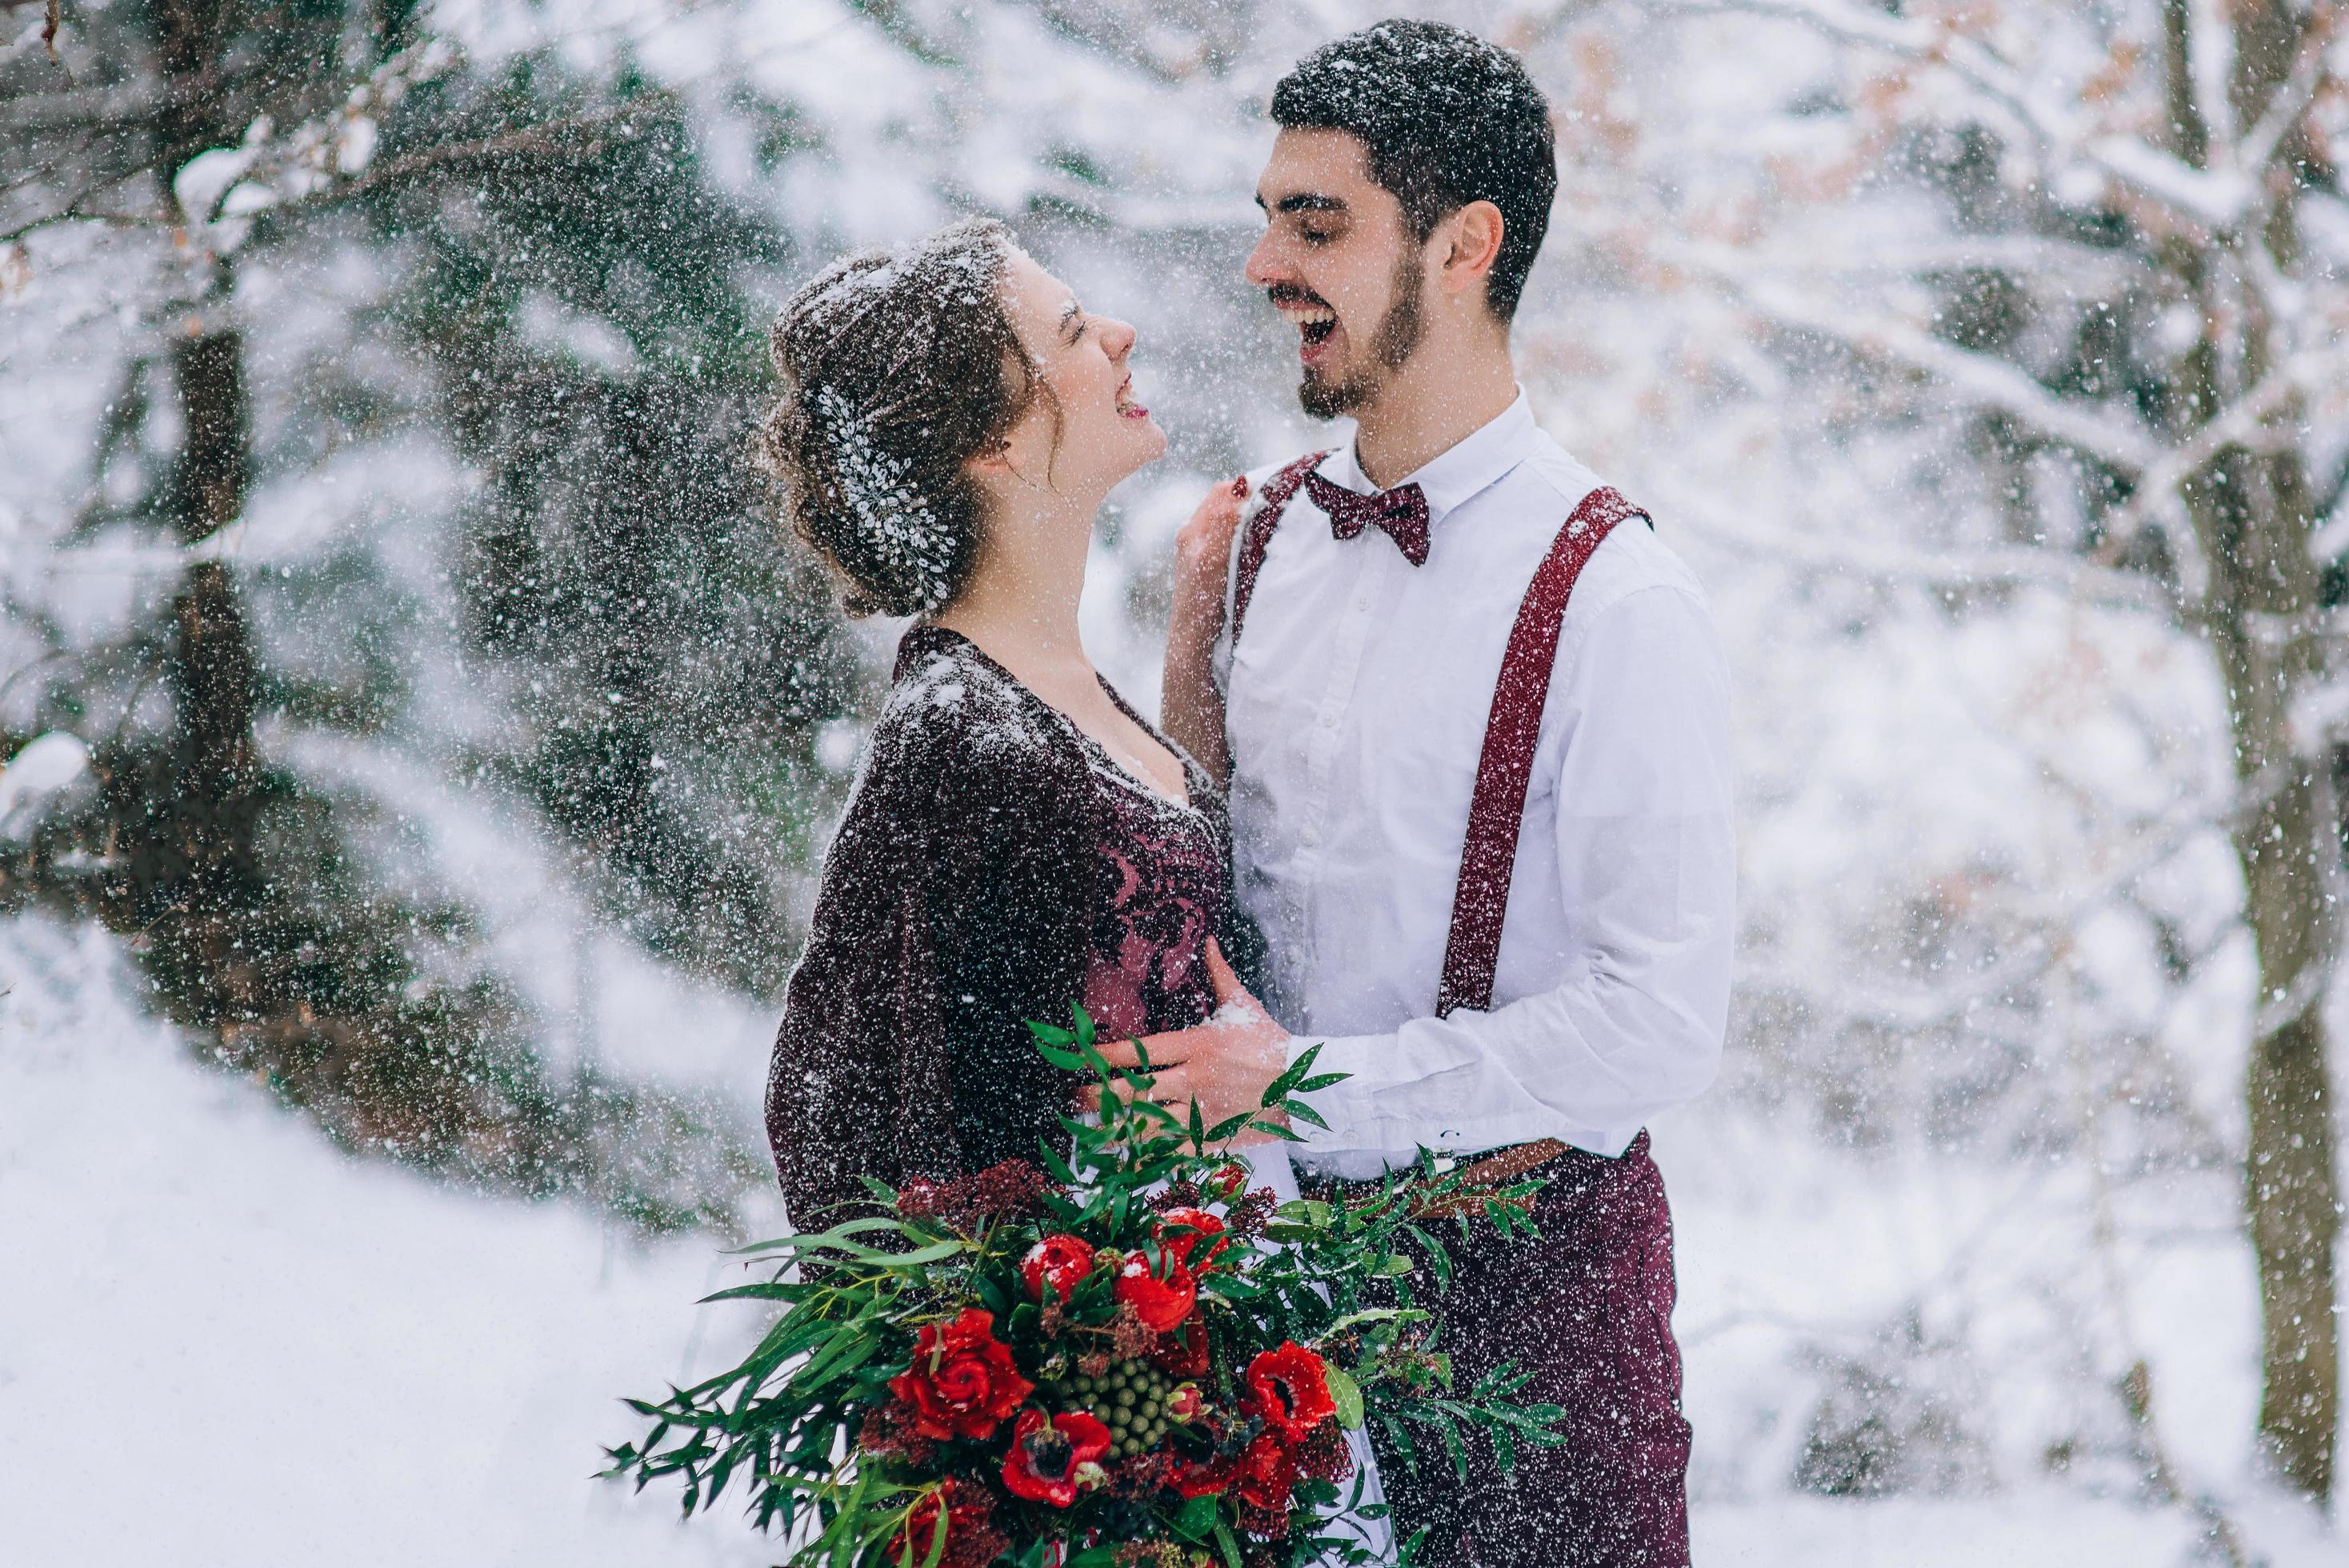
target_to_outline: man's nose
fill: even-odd
[[[1288,278],[1290,270],[1279,253],[1273,232],[1268,228],[1256,244],[1247,261],[1244,275],[1250,284],[1259,287],[1267,287]]]

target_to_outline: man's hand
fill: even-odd
[[[1216,1014],[1207,1022],[1185,1030],[1161,1033],[1143,1037],[1154,1083],[1147,1098],[1187,1120],[1189,1104],[1195,1099],[1209,1127],[1245,1111],[1278,1123],[1278,1113],[1260,1110],[1263,1091],[1288,1068],[1287,1049],[1290,1037],[1237,979],[1211,938],[1206,955],[1217,1005]],[[1137,1069],[1142,1058],[1131,1040],[1099,1043],[1102,1055],[1114,1067]],[[1231,1140],[1236,1144],[1271,1142],[1274,1135],[1249,1130]],[[1086,1090],[1088,1109],[1098,1109],[1098,1089]]]

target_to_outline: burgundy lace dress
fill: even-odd
[[[1212,931],[1246,981],[1257,941],[1231,906],[1228,823],[1220,792],[1201,769],[1185,759],[1191,805],[1157,794],[964,637],[920,624],[905,635],[895,680],[825,865],[804,952],[791,978],[766,1091],[766,1125],[793,1221],[815,1223],[832,1206],[862,1202],[865,1175],[897,1184],[911,1175],[949,1176],[1036,1154],[1040,1140],[1056,1140],[1080,1083],[1037,1054],[1027,1021],[1065,1022],[1077,1001],[1118,1037],[1190,1025],[1214,1007],[1203,952]]]
[[[1083,985],[1083,1005],[1103,1036],[1120,1038],[1190,1026],[1206,1019],[1216,1008],[1206,946],[1223,921],[1229,896],[1227,846],[1215,786],[1204,770],[1179,750],[1189,801],[1177,801],[1117,764],[1097,742],[1079,732],[1099,792],[1102,836],[1096,851],[1096,892],[1092,949]]]

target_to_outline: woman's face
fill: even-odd
[[[1123,322],[1085,312],[1070,289],[1023,253],[1013,251],[1003,284],[1007,311],[1023,345],[1040,369],[1052,397],[1040,396],[1010,434],[1008,458],[1021,480],[1069,495],[1096,500],[1128,476],[1164,454],[1167,438],[1133,397],[1127,360],[1137,337],[1133,328]]]

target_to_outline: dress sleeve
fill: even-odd
[[[822,1211],[866,1199],[861,1176],[898,1183],[910,1174],[952,1171],[957,1162],[943,1042],[946,1034],[931,884],[940,819],[940,770],[930,737],[885,719],[825,861],[806,948],[791,976],[764,1099],[767,1130],[792,1222],[802,1230],[831,1222]]]

